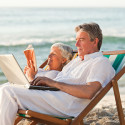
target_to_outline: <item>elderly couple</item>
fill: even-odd
[[[49,91],[35,90],[31,90],[21,87],[16,87],[9,85],[3,85],[0,89],[0,125],[13,125],[15,120],[18,109],[27,109],[46,114],[53,115],[64,116],[62,117],[71,116],[77,116],[81,111],[81,109],[84,109],[88,104],[96,93],[103,87],[112,79],[115,74],[115,72],[107,58],[103,57],[102,52],[99,51],[102,43],[102,32],[98,24],[94,23],[86,23],[81,25],[80,25],[75,28],[76,34],[76,46],[78,50],[78,57],[69,62],[72,56],[72,50],[69,46],[61,44],[54,44],[51,48],[50,53],[48,57],[48,61],[49,69],[45,71],[38,70],[38,73],[34,72],[34,68],[31,63],[31,67],[25,67],[24,72],[28,74],[29,79],[32,80],[31,84],[36,85],[45,85],[55,87],[61,90],[59,91]]]

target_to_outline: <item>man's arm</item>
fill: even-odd
[[[73,85],[62,83],[56,82],[54,86],[55,87],[61,90],[62,91],[63,91],[73,96],[80,98],[91,99],[101,87],[101,84],[98,82],[90,82],[85,85]]]
[[[85,85],[72,85],[61,82],[58,82],[53,80],[46,77],[39,77],[35,79],[34,79],[32,83],[34,85],[45,85],[58,88],[59,89],[62,91],[67,93],[73,96],[80,98],[91,99],[97,92],[101,87],[101,83],[96,81],[94,82],[90,82]]]

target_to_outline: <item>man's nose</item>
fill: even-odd
[[[79,40],[76,40],[76,42],[75,46],[78,47],[79,45]]]

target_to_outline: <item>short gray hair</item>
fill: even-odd
[[[102,44],[103,34],[102,36],[102,31],[99,26],[98,24],[94,23],[84,23],[84,24],[77,26],[75,29],[76,32],[81,31],[81,32],[84,31],[88,33],[90,38],[90,41],[94,41],[96,37],[97,39],[98,37],[99,42],[98,43],[98,50],[100,50]]]
[[[52,49],[54,47],[58,47],[61,51],[62,56],[67,59],[66,63],[63,65],[65,65],[72,59],[73,55],[73,49],[69,46],[65,44],[61,43],[56,43],[52,45],[51,48]]]

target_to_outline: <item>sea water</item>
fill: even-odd
[[[12,53],[14,54],[22,69],[23,69],[26,64],[26,60],[23,51],[29,45],[27,44],[32,44],[35,50],[37,62],[37,65],[40,66],[47,57],[49,53],[51,45],[54,43],[59,42],[65,43],[69,45],[74,49],[76,49],[75,44],[75,34],[76,36],[74,29],[77,25],[89,22],[95,22],[99,24],[102,30],[103,34],[103,42],[101,50],[103,51],[108,50],[120,50],[125,49],[125,8],[0,8],[0,54],[7,54]],[[4,75],[0,69],[0,83],[3,83],[7,81]],[[123,77],[120,81],[120,86],[125,86],[125,77]]]

